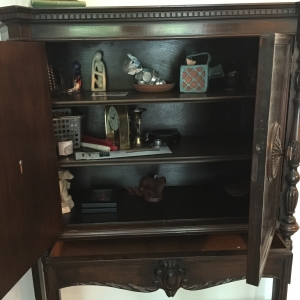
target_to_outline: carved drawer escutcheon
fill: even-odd
[[[186,269],[182,268],[179,264],[179,260],[164,260],[159,262],[159,266],[154,272],[155,278],[153,282],[153,285],[164,290],[169,297],[173,297],[176,293],[179,288],[181,288],[192,291],[193,290],[198,290],[220,285],[236,281],[245,279],[245,276],[238,278],[228,278],[224,280],[214,282],[212,281],[206,281],[200,284],[196,284],[192,285],[188,284],[188,278],[186,278]]]
[[[155,277],[155,281],[154,279],[153,284],[159,288],[163,289],[169,297],[173,297],[177,291],[181,286],[182,281],[186,274],[186,273],[185,269],[179,266],[179,262],[176,260],[164,260],[159,262],[159,268],[158,268],[154,271]]]

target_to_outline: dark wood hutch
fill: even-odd
[[[298,9],[296,4],[252,4],[242,5],[189,6],[65,9],[36,9],[13,6],[0,9],[0,26],[2,41],[0,45],[1,127],[0,131],[2,143],[0,159],[1,171],[0,265],[1,275],[0,297],[4,296],[18,279],[43,255],[44,277],[48,300],[59,300],[59,288],[82,284],[108,286],[140,292],[150,292],[163,288],[168,296],[173,296],[179,288],[198,290],[246,278],[248,283],[258,285],[262,276],[274,278],[273,300],[285,300],[292,267],[291,237],[299,228],[293,215],[299,196],[295,185],[298,181],[300,100],[297,36]],[[76,161],[72,156],[65,159],[57,158],[51,110],[55,108],[71,108],[84,115],[82,122],[82,132],[104,138],[104,105],[125,105],[130,109],[141,107],[148,109],[143,118],[143,131],[147,132],[154,128],[177,128],[182,136],[180,143],[171,145],[172,155],[157,155],[94,161]],[[238,86],[234,89],[225,89],[223,79],[212,79],[206,94],[188,94],[179,92],[179,69],[186,55],[193,51],[209,52],[213,58],[212,65],[233,63],[239,75]],[[163,93],[140,93],[133,90],[133,78],[122,71],[123,60],[129,52],[137,56],[143,64],[157,70],[167,81],[177,83],[172,91]],[[113,219],[106,219],[101,215],[84,216],[80,211],[80,202],[85,190],[113,184],[117,189],[118,213]],[[72,61],[77,60],[81,63],[84,93],[74,96],[66,95],[50,96],[47,68],[47,60],[60,67],[66,83],[70,80]],[[137,186],[141,177],[152,174],[166,176],[167,184],[163,201],[149,204],[140,198],[129,196],[124,188]],[[92,98],[90,90],[92,57],[97,50],[102,50],[107,70],[107,91],[129,91],[127,97]],[[69,169],[74,175],[71,191],[76,205],[70,214],[61,217],[57,168]],[[249,194],[235,198],[224,191],[224,186],[242,179],[250,184]],[[251,85],[249,73],[255,74],[255,83]]]

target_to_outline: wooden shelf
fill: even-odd
[[[93,239],[111,237],[139,236],[144,237],[149,236],[170,235],[185,235],[198,234],[217,233],[248,232],[248,218],[222,218],[200,219],[170,220],[143,221],[135,222],[109,222],[99,223],[100,220],[103,220],[103,216],[96,214],[84,217],[83,219],[79,209],[75,207],[73,211],[69,214],[64,215],[66,227],[60,239]]]
[[[123,158],[113,158],[98,160],[90,160],[76,161],[74,155],[67,157],[58,157],[58,167],[84,167],[88,166],[129,165],[138,165],[172,163],[192,163],[211,162],[237,160],[247,160],[251,159],[252,138],[246,139],[245,138],[241,139],[237,137],[207,137],[183,136],[179,145],[171,145],[169,146],[173,154],[152,155]],[[83,147],[82,149],[76,149],[76,151],[84,151]]]
[[[127,96],[121,97],[114,97],[110,96],[106,97],[91,97],[91,91],[85,91],[80,94],[71,95],[65,94],[52,97],[52,106],[58,107],[73,106],[100,105],[132,105],[142,103],[156,103],[179,102],[203,102],[230,101],[234,100],[254,98],[255,94],[250,92],[235,90],[229,90],[213,91],[205,93],[180,93],[176,90],[162,93],[143,93],[132,90],[129,90]]]
[[[64,217],[66,228],[62,239],[75,238],[121,236],[134,236],[138,235],[142,236],[161,235],[195,234],[211,232],[219,233],[230,232],[245,232],[248,228],[248,217],[249,195],[238,197],[234,197],[225,192],[224,188],[219,184],[209,184],[211,185],[193,186],[166,186],[164,190],[164,196],[163,200],[157,203],[150,203],[145,201],[143,197],[131,196],[125,188],[118,189],[117,196],[117,213],[107,213],[83,214],[81,211],[81,202],[90,198],[90,190],[84,191],[73,191],[72,196],[76,205],[69,214],[65,214]]]

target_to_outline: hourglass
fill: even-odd
[[[140,108],[136,108],[130,113],[133,123],[133,133],[135,137],[134,140],[132,147],[135,148],[142,148],[146,147],[145,143],[142,139],[141,126],[141,122],[142,118],[141,117],[142,113],[146,111],[148,109]]]

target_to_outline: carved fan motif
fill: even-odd
[[[275,122],[272,129],[271,136],[271,140],[269,150],[269,155],[267,169],[268,175],[268,179],[270,182],[276,178],[278,171],[281,157],[283,153],[282,146],[282,137],[281,126],[276,122]]]

